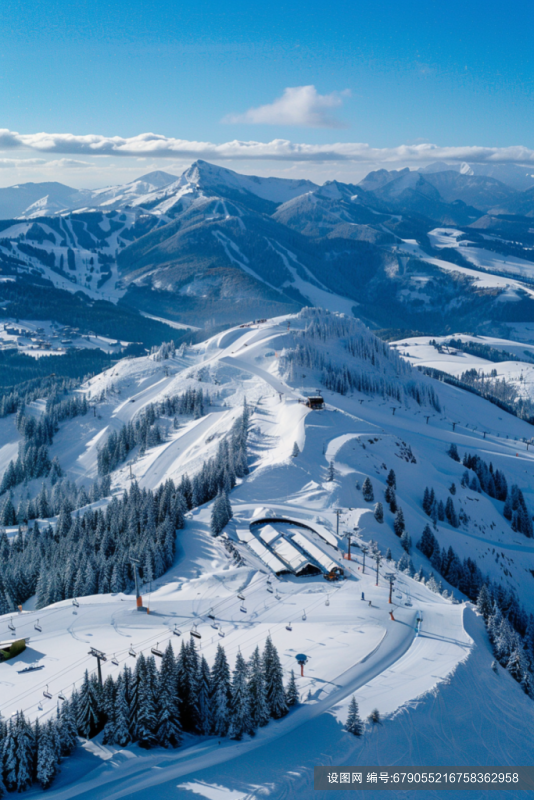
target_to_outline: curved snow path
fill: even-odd
[[[279,393],[293,397],[298,397],[297,393],[288,386],[265,370],[242,359],[231,356],[225,356],[219,359],[220,362],[239,369],[243,371],[248,372],[262,379]]]
[[[141,488],[153,489],[164,479],[170,476],[172,467],[176,465],[176,462],[184,463],[191,452],[192,448],[199,445],[199,439],[209,434],[209,431],[219,423],[220,419],[226,415],[231,415],[231,410],[211,412],[197,421],[186,431],[180,436],[172,441],[151,461],[142,475],[137,474],[137,479]],[[136,464],[137,473],[142,465],[142,461]]]

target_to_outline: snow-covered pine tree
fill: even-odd
[[[182,733],[180,721],[179,700],[176,687],[176,666],[172,644],[169,642],[163,656],[159,673],[159,682],[158,693],[159,697],[158,708],[157,728],[156,733],[158,744],[163,747],[176,747],[181,743]]]
[[[290,679],[287,686],[286,691],[286,696],[287,704],[289,708],[294,707],[299,704],[300,698],[297,686],[295,676],[293,668],[290,673]]]
[[[374,512],[374,516],[376,521],[380,523],[383,523],[384,519],[384,513],[382,503],[378,502],[375,505]]]
[[[246,734],[252,735],[254,732],[250,709],[249,694],[247,682],[248,676],[248,671],[246,663],[240,651],[238,651],[231,686],[231,693],[230,710],[231,708],[229,735],[232,739],[240,740]]]
[[[363,499],[367,502],[374,502],[374,492],[372,484],[368,476],[366,476],[362,486],[362,491]]]
[[[363,731],[363,725],[361,720],[355,695],[352,695],[349,705],[348,715],[345,729],[350,733],[356,736],[361,736]]]
[[[156,729],[157,731],[157,710],[156,706],[157,688],[158,679],[154,656],[150,655],[145,661],[143,673],[139,673],[140,680],[138,690],[138,707],[136,731],[139,744],[143,748],[148,749],[154,746],[157,742]]]
[[[53,728],[54,724],[50,719],[41,729],[37,746],[37,752],[35,776],[41,787],[45,790],[50,787],[58,771],[57,766],[58,762],[54,744],[54,732]]]
[[[127,678],[124,670],[117,680],[115,700],[116,704],[115,711],[115,727],[113,733],[113,743],[122,747],[127,746],[132,740],[130,729],[130,712],[127,693]]]
[[[211,682],[212,690],[212,722],[214,735],[220,737],[227,735],[230,722],[230,711],[229,707],[230,695],[230,672],[224,648],[218,643],[216,654],[212,670],[212,678]]]
[[[212,725],[211,704],[211,673],[207,661],[203,655],[200,660],[197,681],[198,729],[199,733],[205,735],[210,735]]]
[[[397,511],[395,516],[393,525],[395,534],[400,538],[405,529],[405,524],[404,515],[401,507],[398,507]]]
[[[292,453],[292,457],[297,457],[299,454],[300,456],[300,450],[296,441],[295,441],[293,445]]]
[[[269,708],[270,714],[274,719],[278,719],[284,716],[287,712],[287,701],[284,690],[282,668],[277,650],[272,641],[271,637],[268,636],[266,642],[263,655],[263,662],[267,704]]]
[[[386,481],[387,485],[392,488],[395,489],[397,488],[396,483],[396,475],[393,469],[390,469]]]
[[[90,679],[88,671],[86,669],[84,676],[78,699],[78,710],[77,725],[79,734],[87,739],[91,738],[98,732],[99,724],[98,702],[93,683]]]
[[[61,756],[67,756],[74,750],[77,744],[77,733],[75,717],[72,711],[72,700],[66,699],[62,704],[60,711],[60,722],[59,729],[61,751],[60,752]]]
[[[267,704],[265,683],[263,669],[263,664],[259,648],[257,645],[252,655],[249,664],[249,679],[248,684],[250,699],[250,706],[251,716],[254,728],[262,727],[268,723],[269,719],[269,709]]]

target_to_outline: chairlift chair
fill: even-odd
[[[273,591],[273,590],[271,586],[267,586],[267,592],[271,593],[272,595]]]
[[[328,595],[325,602],[325,606],[329,606],[330,604],[329,596]]]
[[[43,709],[42,701],[39,701],[38,706],[38,710],[40,711],[44,710]]]
[[[10,618],[10,620],[8,624],[8,627],[10,631],[15,632],[16,630],[15,626],[13,625],[12,618]]]
[[[190,631],[190,635],[193,637],[200,639],[202,638],[200,632],[199,634],[197,624],[195,624]]]
[[[215,616],[213,613],[213,608],[210,608],[207,613],[207,617],[210,619],[215,620]]]
[[[238,599],[242,601],[246,600],[245,599],[244,595],[242,593],[238,593],[237,596]]]
[[[305,621],[306,621],[307,617],[305,609],[302,615],[302,620]]]
[[[47,699],[51,699],[52,698],[52,694],[50,693],[48,689],[48,684],[46,687],[46,690],[43,691],[43,696],[47,698]]]
[[[72,605],[78,608],[79,607],[79,603],[77,599],[75,597],[72,602]]]
[[[39,618],[36,623],[34,625],[34,629],[39,632],[42,632],[42,628],[40,624],[39,623]]]
[[[290,631],[291,632],[292,630],[292,626],[290,621],[286,626],[286,630]]]
[[[269,586],[272,585],[272,582],[269,576],[266,581],[266,582]]]
[[[247,610],[243,602],[240,607],[240,611],[244,613],[247,613]]]
[[[66,700],[66,696],[64,695],[62,691],[60,691],[58,695],[58,699],[64,701]]]
[[[181,636],[181,632],[175,624],[173,631],[173,635],[180,636]]]
[[[221,638],[224,638],[225,636],[225,634],[221,627],[219,625],[218,634]]]
[[[114,655],[112,659],[111,658],[111,663],[115,665],[115,666],[119,666],[119,662],[115,654]]]
[[[276,591],[275,596],[276,600],[281,600],[281,596]]]
[[[218,625],[216,621],[214,621],[211,626],[214,629],[218,629]]]
[[[151,653],[156,656],[163,658],[163,653],[159,648],[159,642],[158,642],[155,647],[151,647]]]
[[[132,645],[129,650],[129,655],[135,658],[137,657],[137,654]]]

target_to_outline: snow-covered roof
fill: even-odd
[[[297,532],[292,534],[292,538],[295,543],[310,556],[328,572],[338,565],[318,547],[314,543],[310,542],[304,534]]]
[[[280,531],[278,531],[271,525],[267,525],[261,530],[260,535],[261,539],[268,544],[272,542],[278,537],[280,536]]]
[[[248,545],[259,558],[276,574],[287,571],[287,566],[281,561],[257,539],[253,538],[251,541],[247,542]]]
[[[298,551],[285,537],[281,537],[273,544],[273,548],[278,556],[289,565],[294,572],[298,572],[299,571],[308,564],[308,562],[304,555]]]

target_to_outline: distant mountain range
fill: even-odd
[[[528,189],[527,170],[502,168],[501,177],[511,176],[508,183],[473,166],[431,165],[421,170],[374,171],[357,185],[333,181],[318,186],[310,181],[248,176],[198,160],[179,177],[158,170],[127,184],[99,190],[75,190],[60,184],[25,184],[0,190],[0,213],[7,219],[0,223],[0,303],[8,314],[14,288],[9,283],[44,281],[50,291],[80,291],[93,300],[105,299],[158,318],[196,326],[229,324],[293,311],[305,305],[322,305],[349,313],[353,310],[375,327],[418,330],[436,334],[453,330],[502,331],[508,324],[534,321],[534,233],[534,185]]]

